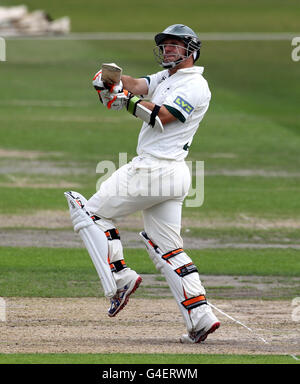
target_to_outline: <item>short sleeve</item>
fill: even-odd
[[[183,123],[193,112],[197,104],[197,102],[191,93],[187,91],[186,87],[178,87],[167,97],[163,104],[169,111],[171,113],[176,117]]]
[[[147,95],[143,95],[150,98],[152,97],[154,92],[159,84],[163,81],[169,77],[168,70],[164,70],[157,73],[150,75],[144,76],[145,79],[148,84],[148,91]]]
[[[197,87],[197,82],[192,82],[188,85],[186,82],[179,85],[173,89],[171,93],[167,96],[163,104],[170,112],[182,122],[185,122],[193,113],[197,108],[201,107],[201,105],[209,103],[210,97],[210,93],[206,85],[206,84],[199,82]]]

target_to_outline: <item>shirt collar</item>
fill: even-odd
[[[196,73],[203,74],[204,70],[204,67],[196,66],[192,66],[194,67],[183,68],[178,70],[176,73],[180,72],[187,73]]]

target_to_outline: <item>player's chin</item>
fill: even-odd
[[[164,58],[164,62],[168,62],[167,63],[176,61],[178,59],[178,55],[169,55],[165,57]]]

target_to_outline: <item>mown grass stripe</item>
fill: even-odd
[[[188,365],[199,364],[299,364],[299,361],[293,359],[288,355],[240,355],[232,354],[228,355],[222,354],[188,354],[188,358],[186,354],[123,354],[117,353],[115,354],[0,354],[0,364],[105,364],[184,364]]]
[[[39,297],[98,297],[103,294],[99,291],[99,278],[86,249],[58,248],[38,248],[0,247],[0,288],[1,296],[6,297],[18,296]],[[200,275],[244,275],[298,277],[300,273],[300,251],[292,249],[262,249],[258,250],[248,249],[205,249],[187,251],[200,272]],[[125,249],[125,260],[128,266],[136,270],[141,274],[152,274],[157,272],[146,251],[142,249]]]

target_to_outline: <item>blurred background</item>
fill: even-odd
[[[222,241],[240,241],[292,243],[299,243],[300,211],[299,202],[300,158],[299,83],[300,63],[292,60],[292,37],[300,35],[299,21],[300,5],[298,1],[192,0],[184,4],[177,0],[144,2],[133,0],[127,3],[117,0],[112,3],[96,0],[62,0],[42,1],[0,1],[0,7],[23,7],[27,13],[27,20],[16,30],[16,22],[2,22],[0,32],[6,41],[6,62],[0,62],[0,179],[1,196],[0,221],[1,228],[49,228],[58,229],[70,227],[63,190],[76,189],[88,197],[94,193],[97,180],[96,165],[103,160],[112,160],[118,165],[119,152],[127,152],[129,161],[135,155],[137,139],[141,123],[125,111],[115,112],[103,110],[90,81],[103,62],[115,62],[123,68],[124,73],[137,77],[160,71],[153,55],[154,34],[175,23],[184,23],[196,31],[202,40],[201,56],[198,65],[204,66],[204,76],[208,81],[212,94],[211,105],[193,141],[187,160],[205,160],[205,200],[201,207],[191,208],[183,207],[183,226],[189,235]],[[137,229],[142,225],[138,215],[130,228],[128,220],[123,225],[125,229]],[[35,18],[44,18],[39,29],[32,26]]]

